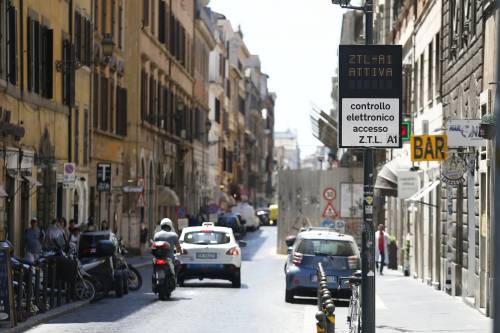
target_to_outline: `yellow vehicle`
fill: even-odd
[[[278,220],[278,206],[279,205],[273,204],[269,206],[269,211],[270,211],[269,215],[270,220],[270,224],[277,224]]]

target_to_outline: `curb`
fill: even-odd
[[[62,306],[54,309],[42,314],[34,316],[12,328],[10,328],[0,331],[7,333],[14,333],[23,332],[38,325],[43,324],[57,317],[73,312],[90,304],[90,301],[79,301],[68,304]]]

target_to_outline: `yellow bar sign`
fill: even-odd
[[[420,135],[416,136],[411,136],[411,160],[416,162],[427,161],[442,161],[446,159],[448,150],[447,137],[446,135]]]

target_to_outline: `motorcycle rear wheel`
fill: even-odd
[[[143,280],[142,282],[142,277],[139,271],[134,267],[130,265],[128,265],[128,277],[127,281],[128,285],[128,289],[131,291],[135,291],[139,290],[142,286]]]
[[[90,280],[86,279],[82,279],[75,282],[75,294],[78,299],[84,301],[93,301],[96,295],[96,291],[94,286]]]

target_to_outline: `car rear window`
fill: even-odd
[[[301,253],[305,255],[318,255],[341,256],[348,256],[359,255],[358,250],[356,246],[353,242],[347,241],[334,240],[318,239],[304,239],[298,246],[297,252]]]
[[[209,245],[226,244],[230,242],[230,234],[223,232],[212,232],[201,231],[197,232],[190,232],[185,234],[184,238],[184,242],[190,244]]]

